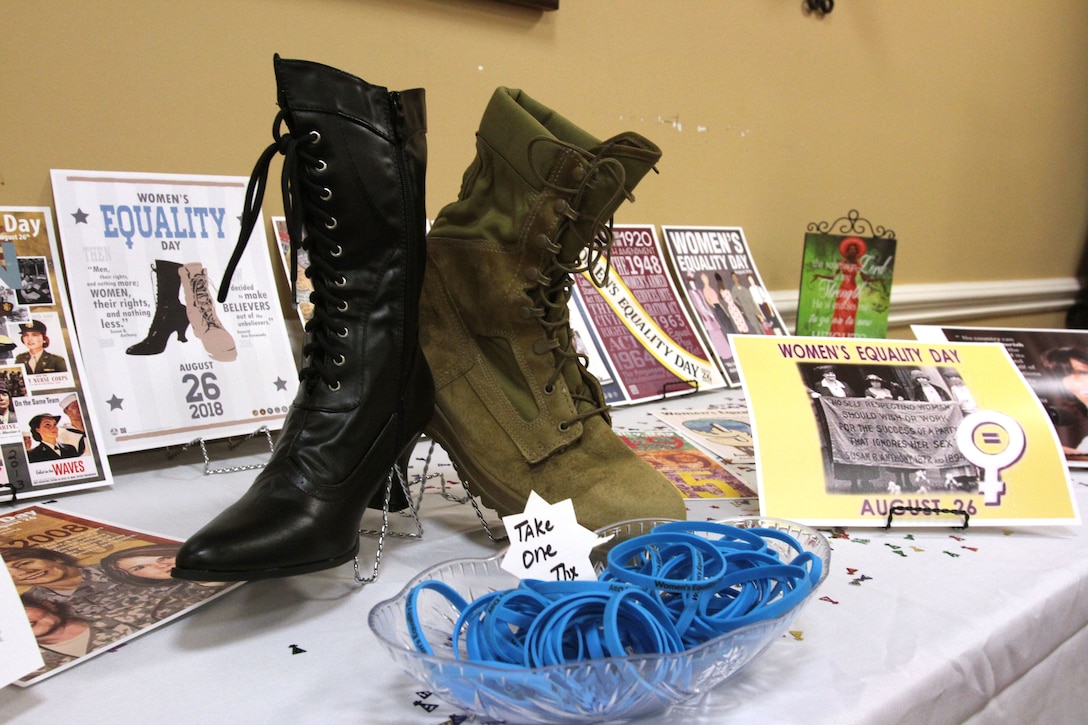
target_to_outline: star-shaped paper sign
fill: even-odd
[[[501,517],[511,543],[500,567],[521,579],[532,579],[556,581],[597,580],[589,555],[592,549],[610,538],[601,538],[577,522],[572,501],[568,498],[552,505],[532,490],[522,514]]]

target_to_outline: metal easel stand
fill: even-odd
[[[884,530],[887,531],[891,529],[894,516],[907,513],[916,514],[946,514],[962,516],[962,525],[958,526],[952,526],[953,529],[960,530],[967,530],[969,523],[970,515],[967,511],[960,509],[950,509],[908,506],[902,505],[895,505],[890,507]]]
[[[868,219],[862,218],[856,209],[851,209],[845,217],[841,217],[832,222],[810,222],[807,226],[807,232],[834,235],[857,236],[884,239],[895,239],[896,235],[894,231],[883,226],[879,225],[874,226]]]
[[[382,511],[381,527],[377,530],[360,528],[359,535],[377,537],[377,547],[371,566],[370,576],[363,576],[361,564],[357,555],[354,562],[354,579],[357,584],[364,586],[376,580],[380,569],[382,556],[387,537],[423,539],[423,526],[419,513],[428,480],[438,479],[438,493],[447,500],[461,504],[470,503],[473,508],[482,527],[492,541],[505,541],[505,536],[497,537],[491,529],[477,501],[471,494],[467,479],[458,472],[465,492],[464,496],[457,495],[449,485],[443,473],[429,471],[436,443],[431,439],[424,462],[423,469],[419,475],[409,478],[396,464],[387,476]],[[390,502],[394,486],[400,486],[409,505],[400,514],[413,520],[413,531],[403,532],[390,530]],[[414,495],[412,487],[417,487]]]
[[[204,475],[231,473],[264,468],[264,463],[237,466],[231,466],[220,468],[211,468],[211,460],[209,456],[206,443],[204,437],[198,437],[180,447],[176,451],[167,446],[168,453],[167,458],[171,460],[195,445],[199,446],[204,462]],[[232,450],[263,433],[266,437],[270,454],[274,447],[271,433],[267,426],[262,426],[240,440],[229,439],[229,449]]]
[[[443,477],[443,495],[449,500],[461,503],[470,503],[475,511],[478,521],[490,540],[497,543],[509,539],[505,534],[496,535],[488,523],[479,503],[472,492],[470,479],[461,471],[457,467],[451,458],[451,464],[457,473],[465,493],[464,497],[457,497],[451,493],[447,493],[445,489],[445,481]],[[433,450],[434,443],[432,441],[431,450]],[[430,458],[430,450],[428,456],[428,463]]]
[[[695,379],[684,379],[664,383],[662,386],[662,392],[659,400],[664,400],[668,398],[670,393],[670,388],[677,388],[683,386],[681,393],[674,393],[674,397],[680,397],[697,393],[700,389],[699,382]]]
[[[386,536],[394,536],[406,538],[423,538],[423,528],[418,513],[424,486],[420,485],[419,499],[413,500],[409,485],[399,465],[395,465],[387,475],[382,513],[382,524],[379,530],[360,529],[359,535],[377,536],[377,545],[370,577],[364,577],[361,572],[359,556],[355,556],[353,564],[355,582],[361,587],[376,580],[379,572]],[[392,489],[394,485],[399,485],[403,491],[408,502],[408,515],[412,517],[416,531],[407,533],[389,531],[389,512]]]

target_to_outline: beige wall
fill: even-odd
[[[425,86],[428,94],[430,156],[427,209],[431,217],[456,193],[482,109],[496,85],[519,87],[600,137],[634,129],[664,148],[659,174],[646,178],[618,223],[739,225],[744,228],[768,288],[795,290],[806,223],[832,220],[853,208],[899,236],[896,283],[1074,277],[1088,231],[1088,3],[1083,0],[841,0],[828,18],[805,14],[803,0],[562,0],[559,11],[541,13],[490,0],[58,0],[34,2],[0,0],[4,29],[0,49],[0,205],[51,205],[50,167],[244,175],[270,138],[276,98],[271,63],[273,53],[328,63],[390,88]],[[271,186],[264,214],[281,214],[277,178]]]

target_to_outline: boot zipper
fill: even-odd
[[[409,291],[417,287],[416,259],[413,251],[416,245],[415,216],[409,187],[410,183],[405,155],[404,139],[401,133],[400,122],[403,118],[401,96],[399,92],[394,91],[389,94],[392,118],[393,141],[397,171],[400,182],[406,235],[405,264],[406,279],[405,280],[403,305],[407,315],[410,306],[409,303],[412,297]],[[409,353],[407,346],[407,335],[402,340],[401,360]],[[406,381],[409,371],[407,365],[402,371],[402,386]]]

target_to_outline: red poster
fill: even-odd
[[[602,259],[588,271],[577,277],[576,293],[587,315],[592,334],[597,338],[624,398],[609,402],[632,403],[700,390],[724,387],[725,382],[702,341],[677,292],[663,257],[654,226],[615,226],[610,265]]]

